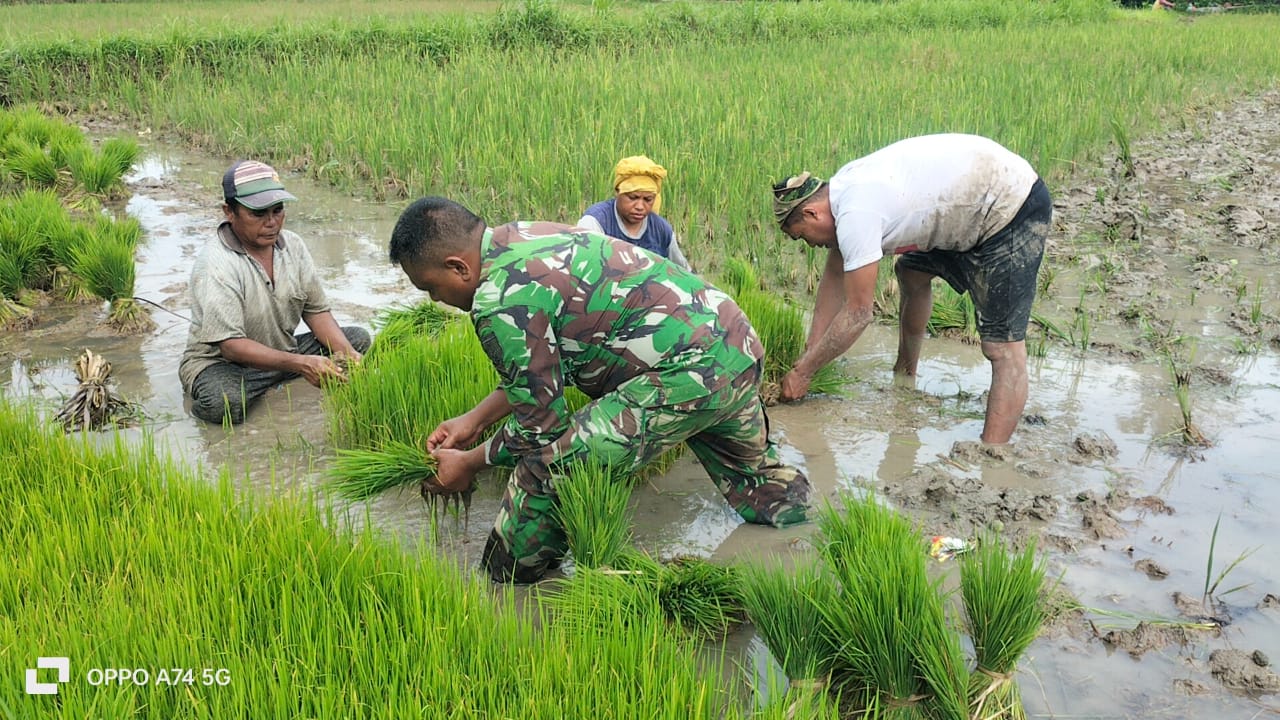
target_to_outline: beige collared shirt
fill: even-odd
[[[282,229],[274,248],[272,283],[261,264],[245,252],[225,221],[218,229],[217,237],[207,244],[193,266],[190,286],[192,321],[187,345],[180,363],[179,375],[184,391],[189,392],[196,377],[206,368],[223,360],[218,343],[228,339],[247,338],[279,351],[296,352],[295,334],[303,315],[329,311],[329,304],[309,252],[297,234]]]

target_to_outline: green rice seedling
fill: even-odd
[[[789,679],[792,702],[799,702],[807,696],[821,695],[828,684],[832,660],[838,640],[827,633],[821,608],[841,602],[839,586],[834,577],[821,563],[810,560],[802,560],[790,571],[776,562],[766,565],[748,565],[740,570],[742,600],[747,616]]]
[[[435,336],[448,324],[466,318],[464,314],[451,310],[430,300],[426,300],[416,305],[408,306],[396,306],[381,310],[374,316],[373,325],[378,332],[367,356],[375,358],[390,347],[402,344],[406,338],[423,334]]]
[[[750,290],[763,290],[763,287],[753,267],[746,261],[740,258],[732,257],[726,259],[719,278],[719,286],[731,295],[736,296]]]
[[[552,712],[533,713],[541,717],[594,717],[604,707],[620,718],[745,718],[742,700],[723,687],[726,667],[667,624],[651,596],[644,612],[616,613],[627,622],[602,623],[583,633],[550,619],[539,626],[532,612],[515,608],[513,598],[434,553],[415,552],[371,523],[354,532],[306,492],[246,492],[247,484],[228,473],[206,479],[156,454],[152,442],[129,435],[68,436],[42,422],[33,408],[15,408],[0,396],[0,515],[0,551],[10,560],[0,578],[0,599],[7,615],[0,636],[12,657],[36,657],[54,646],[88,667],[112,667],[144,656],[197,664],[190,694],[128,684],[107,693],[82,681],[60,686],[56,711],[69,717],[128,716],[141,707],[164,718],[189,715],[193,696],[206,716],[219,718],[324,716],[404,717],[422,713],[423,700],[474,717],[522,717],[556,699]],[[49,715],[32,701],[15,712],[22,718]],[[5,680],[5,698],[14,697],[20,680]],[[48,628],[40,633],[17,632],[22,627]]]
[[[133,247],[129,243],[130,223],[99,225],[100,231],[91,235],[86,243],[75,249],[72,271],[84,281],[86,287],[94,294],[110,302],[107,324],[116,332],[131,334],[147,331],[154,328],[154,323],[145,309],[132,298],[136,272]]]
[[[1018,660],[1038,635],[1046,617],[1042,599],[1045,594],[1045,565],[1037,558],[1034,542],[1016,553],[1010,551],[995,533],[980,538],[976,548],[961,556],[961,591],[969,635],[974,648],[976,668],[971,677],[969,694],[972,717],[1023,720],[1027,717],[1014,676]]]
[[[104,140],[99,149],[99,155],[107,165],[115,171],[118,180],[130,171],[141,155],[141,148],[136,140],[126,137],[115,137]]]
[[[436,466],[434,459],[422,447],[391,440],[382,443],[378,449],[338,449],[330,466],[331,474],[327,481],[329,489],[348,500],[361,500],[372,496],[390,487],[416,480],[420,481],[435,476]]]
[[[660,604],[667,617],[695,635],[718,637],[742,621],[744,612],[736,569],[691,556],[682,556],[665,563],[658,579],[656,588]]]
[[[555,480],[557,502],[555,513],[563,528],[576,566],[594,569],[613,566],[621,553],[631,546],[632,520],[628,507],[632,487],[620,473],[591,463],[573,463],[570,467],[561,469]]]
[[[380,354],[349,369],[347,382],[327,387],[325,401],[330,422],[330,435],[339,447],[367,450],[377,450],[392,441],[419,448],[439,423],[469,411],[499,385],[496,374],[468,322],[450,322],[436,335],[407,335],[401,343],[385,346]],[[341,473],[335,473],[335,482],[356,484],[353,497],[364,497],[398,483],[362,483],[358,477],[358,467],[345,465]],[[415,482],[418,476],[406,475],[398,482]]]
[[[32,217],[26,206],[15,201],[0,209],[0,251],[4,252],[12,266],[12,270],[17,279],[18,287],[35,289],[44,286],[49,273],[48,248],[39,231],[39,219]]]
[[[1117,158],[1123,168],[1122,177],[1126,179],[1135,177],[1135,168],[1127,130],[1119,118],[1112,117],[1110,123],[1114,139],[1117,146]]]
[[[113,161],[95,153],[87,146],[67,155],[67,166],[72,178],[78,186],[88,193],[98,195],[107,195],[120,184],[121,176],[117,173]]]
[[[43,147],[20,138],[11,138],[6,149],[5,166],[18,183],[28,187],[51,188],[58,186],[60,177],[58,166]]]
[[[32,310],[14,301],[23,289],[22,270],[7,252],[0,248],[0,328],[12,331],[27,329],[34,325],[35,317]]]
[[[559,581],[538,596],[538,602],[552,626],[571,633],[593,632],[635,625],[643,616],[665,618],[656,591],[656,583],[631,576],[630,571],[613,568],[596,568],[578,565],[572,576]]]
[[[827,505],[819,510],[820,552],[842,587],[842,601],[822,609],[828,633],[842,641],[835,653],[833,673],[853,698],[880,708],[882,718],[967,718],[968,671],[957,633],[947,624],[940,587],[928,579],[921,533],[906,519],[869,496],[861,499],[843,498],[841,506]]]
[[[1248,583],[1230,588],[1219,593],[1217,588],[1231,572],[1259,548],[1255,547],[1242,552],[1215,577],[1213,573],[1215,557],[1216,541],[1220,525],[1221,513],[1216,519],[1212,533],[1209,547],[1204,587],[1202,597],[1202,603],[1207,603],[1220,597],[1244,589],[1250,585]]]
[[[802,312],[797,307],[765,291],[748,289],[736,296],[735,300],[747,316],[760,339],[765,351],[764,371],[761,386],[767,405],[776,402],[777,387],[784,375],[791,370],[804,351],[806,339],[806,329]],[[810,387],[810,392],[837,394],[842,392],[845,379],[835,363],[820,368],[814,375]]]
[[[962,339],[975,342],[978,338],[976,311],[970,293],[957,293],[948,283],[936,283],[933,292],[933,308],[926,327],[932,335],[941,335],[951,331],[958,332]]]
[[[1199,429],[1193,421],[1193,409],[1190,394],[1190,386],[1192,370],[1190,361],[1183,363],[1173,351],[1165,352],[1166,363],[1174,386],[1174,392],[1181,416],[1181,424],[1176,430],[1182,444],[1189,447],[1209,447],[1213,444]],[[1190,354],[1194,356],[1194,348]]]

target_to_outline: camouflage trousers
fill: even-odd
[[[727,501],[748,522],[782,527],[806,521],[811,487],[803,471],[780,462],[775,446],[768,439],[768,420],[758,394],[759,366],[705,397],[676,405],[642,407],[628,401],[626,393],[612,392],[586,405],[573,415],[569,429],[558,439],[534,455],[523,457],[509,478],[500,510],[480,561],[496,582],[536,583],[548,569],[556,568],[568,548],[564,531],[555,517],[557,498],[554,487],[557,469],[581,461],[634,472],[683,441],[693,452]],[[630,382],[651,381],[645,376]]]

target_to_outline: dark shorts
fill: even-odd
[[[985,342],[1017,342],[1024,341],[1037,286],[1037,277],[1052,216],[1052,200],[1043,180],[1038,179],[1012,221],[1001,230],[970,250],[961,252],[938,250],[904,253],[897,261],[898,267],[922,272],[942,278],[958,293],[969,292],[975,306],[980,337]]]

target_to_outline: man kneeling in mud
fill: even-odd
[[[635,471],[681,441],[689,446],[730,504],[746,521],[780,527],[806,521],[810,484],[801,471],[782,463],[768,437],[767,419],[758,394],[764,349],[745,315],[727,295],[692,274],[620,240],[560,224],[516,222],[493,229],[465,207],[445,198],[427,197],[413,202],[400,216],[390,241],[390,255],[415,285],[437,301],[470,312],[477,336],[500,377],[500,386],[472,410],[442,423],[428,438],[427,447],[438,463],[438,482],[445,490],[462,491],[488,466],[515,466],[481,561],[496,582],[532,583],[558,565],[568,546],[555,514],[557,469],[585,460],[623,471]],[[569,384],[581,389],[592,402],[570,414],[563,391]],[[490,440],[468,450],[490,427],[510,416]]]

